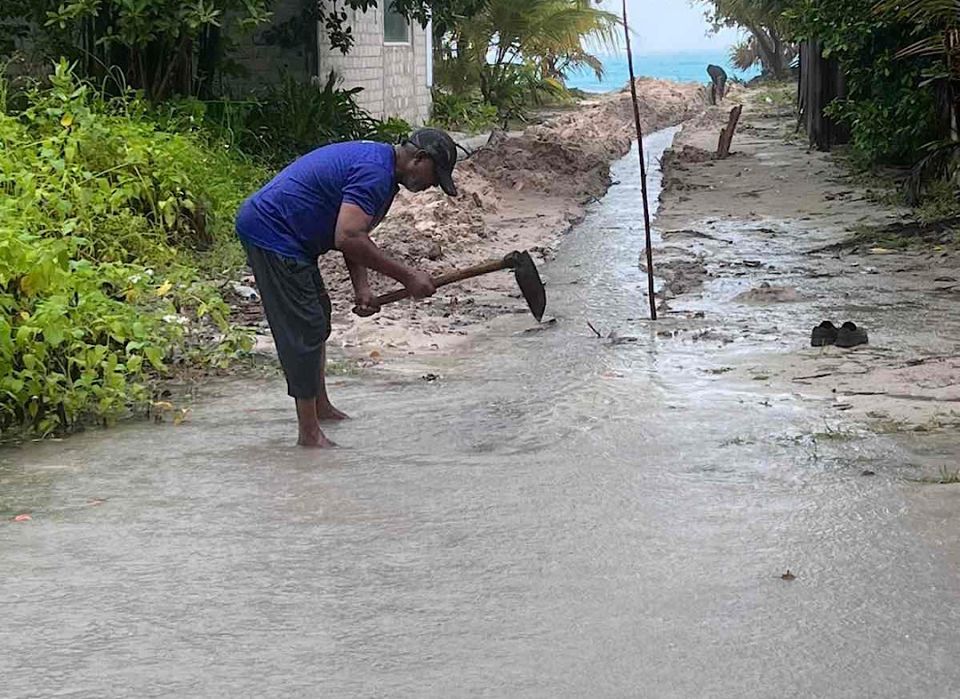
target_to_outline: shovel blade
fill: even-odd
[[[528,251],[518,253],[514,270],[516,281],[532,313],[539,323],[542,320],[546,304],[545,288],[535,264]]]

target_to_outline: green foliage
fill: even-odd
[[[596,8],[589,0],[530,0],[520,3],[509,0],[489,0],[474,7],[473,14],[452,18],[440,49],[437,74],[438,84],[448,92],[465,95],[479,91],[484,101],[497,106],[501,120],[522,116],[525,106],[564,94],[562,81],[567,72],[586,66],[602,74],[602,63],[583,49],[583,40],[590,39],[609,46],[613,44],[618,21],[617,15]]]
[[[245,30],[269,21],[274,0],[46,0],[4,0],[0,5],[0,56],[8,56],[18,42],[31,33],[34,47],[51,59],[62,55],[81,63],[83,76],[102,78],[114,67],[118,67],[126,84],[144,91],[151,100],[162,100],[174,94],[197,96],[208,93],[216,71],[222,67],[229,42],[224,36],[233,29]],[[347,54],[356,43],[348,11],[365,12],[378,6],[378,0],[335,0],[328,2],[301,0],[301,10],[292,21],[272,29],[272,34],[312,43],[314,32],[302,30],[312,22],[320,22],[331,46]],[[381,0],[401,14],[425,27],[430,19],[441,33],[459,17],[470,16],[486,0]]]
[[[222,362],[246,342],[227,327],[226,306],[214,290],[199,281],[191,249],[209,247],[231,235],[235,207],[266,173],[235,158],[222,149],[211,149],[190,135],[160,131],[146,118],[147,106],[130,97],[108,100],[74,77],[65,61],[59,62],[47,88],[30,90],[23,111],[0,111],[0,308],[0,430],[24,429],[38,435],[68,429],[87,416],[111,420],[149,400],[151,378],[167,371],[168,360]],[[215,334],[223,339],[216,347],[199,348],[198,340]]]
[[[515,119],[522,121],[529,106],[539,106],[549,101],[564,101],[568,96],[566,89],[559,79],[545,75],[541,66],[530,63],[510,63],[502,66],[484,66],[481,71],[481,77],[487,100],[497,107],[498,116],[505,126],[508,121]]]
[[[495,106],[483,101],[482,97],[456,94],[437,89],[433,90],[432,124],[440,128],[455,131],[462,131],[470,133],[477,133],[485,130],[496,124],[498,110]]]
[[[847,80],[848,98],[831,106],[828,112],[851,127],[853,148],[861,163],[903,163],[915,160],[926,143],[936,138],[937,112],[931,89],[924,89],[924,72],[932,66],[929,59],[906,61],[897,59],[896,54],[910,34],[910,29],[892,15],[874,12],[874,0],[794,0],[783,17],[796,40],[816,40],[822,43],[824,57],[836,58]]]
[[[893,86],[880,98],[852,98],[837,102],[827,108],[824,112],[851,127],[851,144],[855,163],[863,168],[878,164],[910,164],[917,158],[933,134],[936,118],[933,97],[927,92],[919,92],[911,85],[902,83],[898,86]],[[902,80],[909,83],[909,76],[903,76]]]
[[[395,141],[409,134],[409,126],[397,118],[385,123],[373,118],[358,105],[355,98],[362,88],[339,89],[337,76],[332,71],[322,87],[310,82],[300,82],[287,74],[248,115],[239,145],[246,152],[262,156],[267,155],[273,163],[288,161],[308,151],[331,142],[360,139]]]
[[[81,75],[99,80],[108,78],[125,86],[141,89],[150,100],[162,100],[173,94],[194,95],[208,88],[223,57],[223,25],[228,16],[233,27],[242,31],[270,20],[269,0],[198,0],[187,2],[171,0],[5,0],[0,11],[0,24],[8,28],[0,33],[0,49],[10,50],[12,43],[4,34],[30,32],[32,49],[51,60],[63,56],[76,62]]]
[[[362,139],[399,143],[410,134],[411,126],[402,119],[377,120],[357,104],[356,97],[362,88],[342,89],[336,76],[332,71],[322,86],[312,81],[300,81],[286,74],[260,99],[241,101],[203,101],[192,99],[164,103],[154,108],[159,122],[168,129],[194,132],[199,136],[212,133],[217,141],[221,141],[242,154],[275,168],[281,167],[303,154],[328,143]]]

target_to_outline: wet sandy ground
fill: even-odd
[[[643,240],[634,156],[614,166],[617,186],[560,245],[557,258],[544,268],[553,323],[538,326],[521,314],[499,318],[460,357],[426,358],[402,372],[338,380],[332,395],[355,419],[329,430],[343,449],[306,453],[292,447],[291,407],[277,379],[210,385],[182,425],[137,424],[3,453],[0,468],[0,673],[8,696],[132,696],[583,697],[955,696],[960,691],[958,533],[954,521],[960,490],[913,481],[923,447],[897,432],[853,440],[830,438],[823,425],[843,435],[854,421],[828,399],[742,376],[761,357],[802,350],[802,324],[776,304],[770,312],[728,301],[756,280],[734,277],[730,287],[712,282],[669,303],[677,311],[656,325],[645,321],[644,276],[635,263]],[[647,144],[655,160],[673,134],[661,132]],[[753,318],[749,337],[737,334]]]
[[[671,308],[680,319],[703,312],[702,327],[730,346],[729,378],[753,382],[759,392],[790,393],[804,400],[822,400],[825,434],[835,427],[834,439],[867,438],[878,432],[912,435],[933,448],[932,467],[960,468],[956,429],[960,422],[960,261],[955,244],[922,243],[904,251],[868,245],[852,249],[836,245],[859,232],[903,221],[908,214],[873,201],[862,185],[854,184],[831,155],[808,151],[792,137],[793,117],[756,99],[749,101],[731,159],[695,163],[697,150],[714,148],[724,111],[716,110],[684,129],[677,149],[688,148],[668,163],[668,185],[658,223],[664,235],[658,254]],[[851,350],[809,347],[810,330],[824,319],[855,322],[869,331],[871,344]]]

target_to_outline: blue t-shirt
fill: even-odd
[[[238,235],[245,242],[281,255],[314,263],[318,256],[334,248],[336,224],[341,204],[348,203],[355,205],[374,218],[375,225],[385,216],[398,190],[395,180],[395,151],[391,145],[367,141],[356,141],[329,145],[315,150],[299,158],[279,173],[270,182],[244,202],[237,216],[236,227]]]

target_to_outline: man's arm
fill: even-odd
[[[367,268],[353,260],[351,257],[344,255],[344,259],[349,272],[353,287],[358,296],[363,291],[369,290],[369,281],[367,272]]]
[[[374,295],[369,284],[367,268],[357,263],[351,258],[344,255],[344,260],[349,272],[354,290],[356,303],[359,307],[368,309],[371,311],[379,310],[376,304]]]
[[[356,267],[373,269],[402,283],[414,298],[425,298],[435,293],[435,288],[428,274],[415,270],[385,255],[368,236],[373,224],[373,218],[356,205],[345,203],[340,207],[335,234],[335,246],[345,257],[356,292],[358,279],[354,271]],[[365,281],[366,272],[363,268],[359,278],[361,282]]]

